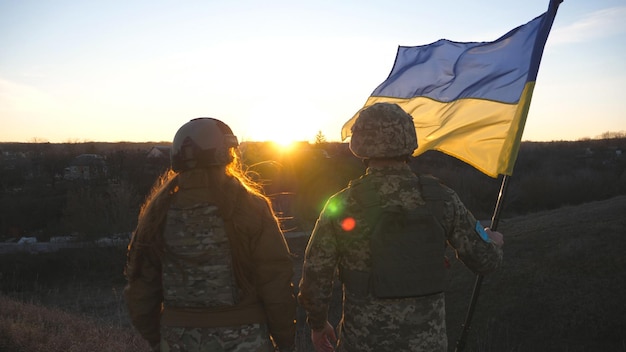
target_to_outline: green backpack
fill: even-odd
[[[368,292],[378,298],[398,298],[422,296],[438,293],[444,290],[446,270],[444,263],[446,240],[445,231],[441,224],[445,193],[439,181],[431,176],[420,176],[413,186],[419,188],[426,205],[411,209],[405,209],[400,206],[383,208],[377,190],[365,185],[352,194],[358,204],[364,208],[366,218],[372,230],[370,235],[371,269],[368,282]]]

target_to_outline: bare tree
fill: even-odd
[[[321,130],[319,130],[316,135],[315,138],[315,144],[322,144],[327,142],[325,135],[323,134]]]

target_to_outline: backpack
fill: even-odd
[[[444,290],[446,271],[444,263],[444,254],[446,241],[445,230],[440,224],[443,214],[443,203],[445,194],[441,185],[436,178],[428,176],[420,176],[413,182],[413,186],[419,188],[426,205],[407,210],[400,206],[391,206],[383,207],[377,190],[368,186],[356,188],[352,195],[356,202],[363,208],[365,217],[371,230],[370,237],[371,269],[367,283],[367,291],[377,298],[400,298],[422,296],[438,293]]]

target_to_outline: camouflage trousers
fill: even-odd
[[[446,352],[448,347],[445,319],[445,301],[443,293],[429,296],[401,299],[395,299],[375,300],[371,296],[363,297],[346,293],[342,320],[339,327],[339,337],[337,352],[395,352],[399,351],[410,352]]]
[[[267,325],[258,323],[233,327],[205,328],[173,327],[161,326],[161,338],[160,351],[165,352],[272,352],[275,350],[269,335]]]

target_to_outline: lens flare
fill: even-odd
[[[335,216],[341,211],[340,206],[338,201],[334,200],[330,200],[326,206],[326,209],[325,209],[330,215]]]
[[[351,217],[346,217],[348,218],[344,218],[341,222],[341,226],[344,231],[352,231],[355,227],[356,223],[355,219]]]

